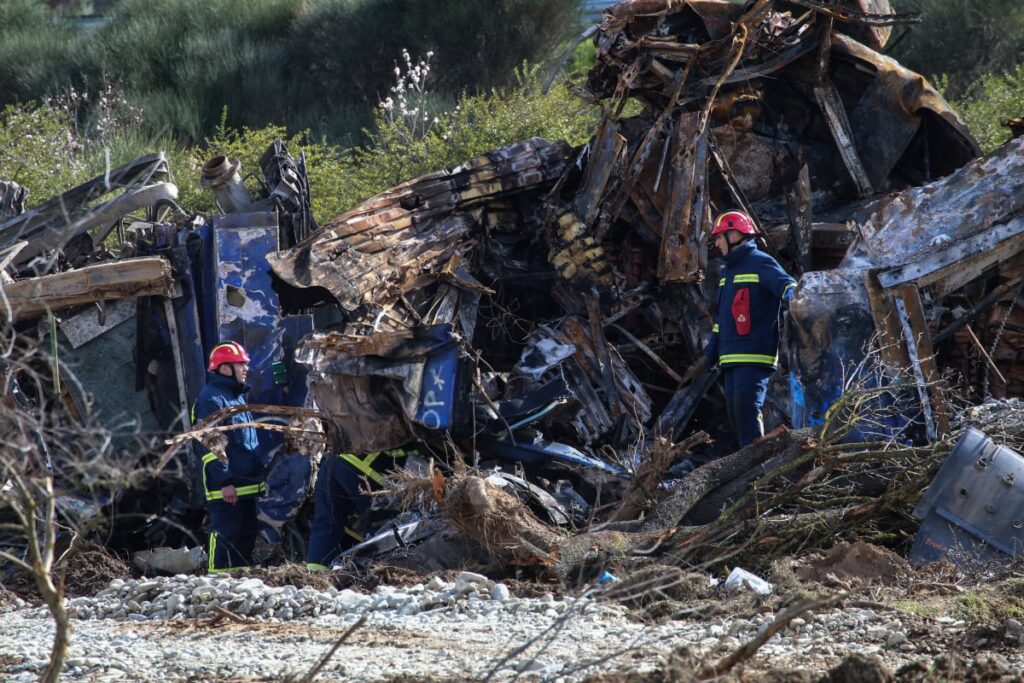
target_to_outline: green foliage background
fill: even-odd
[[[212,156],[222,154],[242,160],[243,171],[258,169],[258,157],[275,138],[283,139],[296,156],[301,149],[307,156],[314,216],[322,222],[406,179],[466,161],[494,148],[536,136],[582,144],[596,127],[597,111],[574,97],[564,87],[556,87],[545,96],[540,93],[540,68],[525,65],[517,70],[516,84],[479,95],[462,95],[450,112],[441,112],[426,134],[413,135],[408,121],[400,117],[391,120],[379,109],[372,128],[366,131],[368,142],[348,150],[329,143],[307,131],[291,134],[281,125],[229,127],[225,114],[209,139],[188,148],[168,136],[151,135],[126,123],[116,123],[102,136],[82,135],[72,114],[54,104],[8,105],[0,117],[0,178],[11,179],[31,189],[30,204],[34,207],[74,186],[141,155],[161,148],[167,155],[179,189],[179,203],[190,211],[213,212],[212,195],[198,187],[201,165]]]
[[[169,155],[185,208],[212,211],[212,197],[198,188],[199,168],[214,153],[238,157],[250,172],[263,149],[276,137],[307,153],[316,219],[325,221],[386,188],[421,174],[463,162],[493,148],[536,136],[582,144],[594,129],[597,113],[557,86],[546,97],[539,94],[540,66],[575,34],[580,0],[453,0],[445,3],[417,0],[119,0],[107,25],[86,31],[47,9],[39,0],[1,0],[0,5],[0,105],[0,177],[27,185],[34,206],[107,169],[159,148]],[[1009,136],[998,120],[1024,114],[1024,2],[1017,0],[892,0],[897,11],[922,11],[925,20],[892,49],[893,56],[937,82],[988,151]],[[429,116],[426,124],[390,114],[376,105],[391,92],[403,48],[417,59],[434,51],[430,85],[418,103]],[[593,63],[594,45],[585,42],[569,61],[577,79]]]
[[[0,104],[36,101],[70,87],[93,93],[105,83],[116,83],[131,104],[142,109],[150,129],[195,144],[214,132],[226,107],[229,126],[255,128],[275,123],[295,132],[306,130],[344,146],[362,142],[361,131],[372,124],[376,102],[393,82],[393,68],[403,49],[417,56],[433,50],[438,75],[433,91],[440,100],[452,104],[462,92],[479,93],[514,83],[513,69],[522,62],[543,63],[578,31],[580,0],[222,0],[119,0],[104,24],[96,29],[77,27],[36,0],[3,0],[0,4]]]

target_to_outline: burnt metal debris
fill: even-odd
[[[629,0],[607,7],[595,32],[596,65],[577,93],[601,107],[594,136],[578,149],[558,141],[527,140],[401,184],[318,227],[311,214],[304,160],[275,142],[260,160],[264,182],[256,195],[242,182],[236,161],[216,156],[203,168],[203,184],[214,192],[222,215],[193,218],[179,207],[162,155],[146,156],[26,213],[24,189],[0,183],[0,249],[4,247],[9,319],[22,325],[50,310],[58,315],[67,346],[87,360],[115,342],[135,348],[135,388],[147,391],[151,429],[180,434],[203,377],[203,356],[221,337],[241,341],[254,356],[252,402],[316,410],[332,451],[364,452],[415,445],[427,473],[405,473],[405,486],[425,490],[433,515],[399,514],[394,497],[379,496],[369,528],[381,533],[350,556],[402,552],[428,535],[442,549],[455,531],[477,538],[504,561],[576,571],[567,528],[628,534],[621,548],[654,547],[688,562],[739,551],[731,539],[759,537],[773,549],[786,549],[790,532],[825,544],[841,530],[888,538],[905,532],[909,510],[963,424],[949,390],[971,401],[1024,395],[1020,364],[1024,236],[1024,140],[1018,137],[984,158],[964,124],[927,81],[882,53],[892,31],[920,19],[894,13],[887,0],[753,0]],[[715,373],[702,360],[718,266],[708,253],[712,217],[733,208],[755,217],[760,245],[801,278],[787,318],[782,369],[773,380],[767,426],[792,425],[735,454]],[[884,417],[837,432],[833,422],[854,379]],[[163,513],[197,530],[195,491],[183,483]],[[136,545],[173,545],[182,541],[158,523]],[[136,321],[134,339],[111,336],[112,317]],[[864,470],[854,484],[836,484],[844,467]],[[493,534],[523,533],[535,552]],[[503,474],[474,479],[465,466]],[[124,278],[100,286],[92,272]],[[187,455],[178,455],[182,473],[196,466]],[[144,207],[146,221],[123,218]],[[116,229],[120,249],[104,247]],[[70,322],[99,315],[98,326]],[[775,510],[759,522],[753,510]],[[487,528],[488,514],[506,522]],[[156,259],[166,267],[138,270]]]

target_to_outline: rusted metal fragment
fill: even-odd
[[[910,362],[899,319],[891,296],[887,295],[877,280],[877,272],[869,270],[863,270],[863,281],[868,297],[870,309],[878,339],[878,346],[883,361],[886,365],[896,368],[909,368]]]
[[[329,222],[317,233],[290,250],[267,256],[274,274],[296,288],[323,287],[349,312],[365,305],[382,307],[394,304],[414,284],[419,274],[439,270],[458,249],[468,247],[481,226],[479,213],[471,209],[493,198],[542,189],[561,177],[571,152],[566,144],[535,139],[520,144],[502,148],[460,166],[412,180],[372,199]]]
[[[900,110],[920,116],[931,115],[935,120],[936,125],[929,131],[930,147],[936,157],[932,163],[934,170],[933,179],[950,173],[981,154],[980,148],[965,124],[940,94],[920,75],[906,68],[893,59],[877,52],[847,36],[834,32],[831,37],[833,59],[845,59],[875,71],[877,79],[879,73],[890,83],[889,88],[899,94]],[[894,116],[901,116],[901,112],[894,112]]]
[[[931,440],[949,433],[950,426],[947,409],[940,389],[937,385],[939,375],[919,291],[914,285],[905,285],[900,287],[894,302],[899,317],[912,367],[921,399],[928,436]]]
[[[705,226],[709,222],[707,201],[708,130],[700,127],[700,117],[694,114],[680,116],[677,133],[680,147],[672,164],[670,174],[672,192],[668,210],[664,215],[662,231],[662,242],[658,265],[658,277],[661,282],[696,282],[702,278],[706,262],[706,241]]]
[[[921,14],[911,13],[897,14],[893,11],[890,0],[846,0],[840,3],[820,2],[813,0],[786,0],[786,3],[817,10],[826,13],[836,21],[838,29],[876,50],[881,50],[887,43],[894,25],[921,23]]]
[[[174,288],[170,262],[160,257],[145,257],[89,266],[72,271],[18,281],[0,286],[4,302],[0,307],[0,316],[10,320],[20,320],[80,305],[144,296],[172,296]]]
[[[812,268],[811,254],[813,237],[811,190],[808,167],[805,163],[799,171],[796,182],[791,188],[787,188],[786,195],[787,206],[790,218],[790,226],[796,248],[796,261],[800,274],[806,272]]]
[[[1017,292],[1013,299],[1019,296],[1022,280],[1018,278],[1002,284],[993,289],[975,304],[944,328],[933,335],[931,340],[933,347],[937,347],[962,328],[988,309],[998,301],[1012,292]]]
[[[814,88],[815,97],[825,117],[842,159],[856,186],[859,196],[866,196],[874,193],[873,187],[858,153],[852,128],[838,91],[829,79]]]
[[[415,438],[417,425],[433,428],[434,423],[426,424],[421,409],[426,401],[436,402],[440,399],[431,386],[440,379],[444,384],[450,380],[433,376],[427,371],[430,359],[451,351],[454,344],[447,324],[357,337],[340,333],[315,334],[305,339],[295,355],[298,360],[308,366],[309,395],[328,420],[333,445],[347,452],[368,452],[398,447]],[[454,392],[454,385],[443,386],[446,392]]]
[[[585,225],[591,225],[595,219],[610,180],[618,174],[620,161],[625,145],[625,138],[617,132],[611,117],[604,117],[591,144],[589,157],[583,179],[576,194],[575,203],[576,213]]]

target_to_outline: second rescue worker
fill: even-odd
[[[719,216],[711,233],[726,264],[720,278],[717,297],[718,307],[706,353],[710,366],[717,364],[722,368],[728,416],[741,448],[763,435],[762,408],[765,401],[769,379],[776,369],[778,357],[780,313],[792,294],[796,284],[774,258],[758,249],[753,238],[756,231],[752,219],[744,212],[730,211]]]
[[[256,502],[257,496],[265,491],[266,464],[260,449],[257,431],[252,426],[227,431],[226,464],[211,451],[202,456],[202,478],[209,509],[208,573],[244,568],[252,564],[252,553],[258,529]],[[235,341],[217,344],[210,353],[208,381],[200,392],[193,410],[193,422],[204,419],[214,412],[227,407],[245,405],[246,380],[250,358],[245,349]],[[246,410],[232,415],[228,422],[237,424],[253,422],[252,414]]]

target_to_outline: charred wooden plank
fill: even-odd
[[[80,305],[143,296],[172,296],[174,289],[171,267],[167,260],[157,257],[145,257],[89,266],[76,270],[24,280],[0,286],[6,305],[0,306],[0,315],[11,320],[20,320]]]

